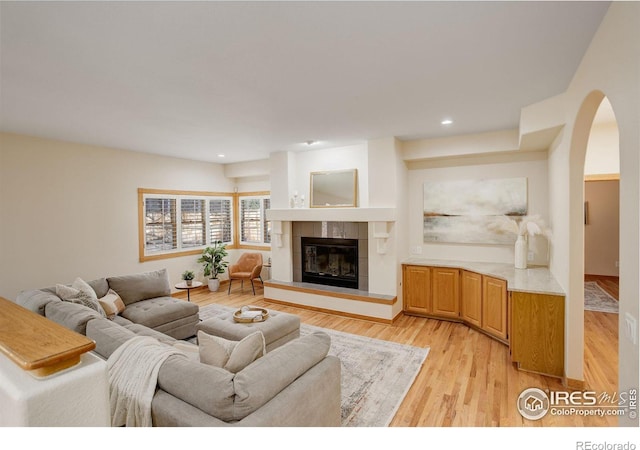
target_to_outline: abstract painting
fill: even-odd
[[[509,233],[502,233],[492,230],[490,225],[496,221],[496,216],[525,216],[527,212],[527,178],[507,178],[503,179],[469,180],[424,183],[424,225],[423,238],[425,242],[500,244],[514,244],[516,236]]]

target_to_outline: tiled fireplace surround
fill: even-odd
[[[292,248],[293,282],[302,282],[302,273],[301,266],[302,262],[301,243],[301,237],[354,239],[358,239],[358,290],[364,291],[368,291],[368,224],[365,222],[339,222],[331,221],[323,222],[300,221],[292,223]]]

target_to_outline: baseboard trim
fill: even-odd
[[[586,385],[585,381],[564,377],[563,380],[563,385],[568,388],[572,390],[581,391],[585,390],[586,386]]]

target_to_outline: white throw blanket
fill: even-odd
[[[151,403],[156,389],[158,372],[163,362],[170,356],[176,354],[184,356],[184,354],[169,346],[162,344],[154,338],[146,336],[136,336],[117,348],[107,360],[109,376],[111,417],[112,426],[122,426],[133,427],[152,426],[151,409]]]

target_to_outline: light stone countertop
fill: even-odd
[[[513,291],[529,293],[535,293],[566,296],[564,292],[547,267],[532,267],[525,269],[515,269],[514,264],[441,260],[413,257],[402,261],[401,264],[406,265],[413,265],[458,268],[506,280],[508,290]]]

